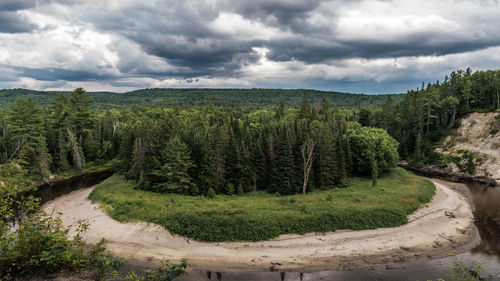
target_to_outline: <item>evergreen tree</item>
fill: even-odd
[[[337,144],[335,139],[328,125],[325,125],[322,132],[321,140],[320,144],[321,146],[319,154],[320,168],[319,175],[320,173],[320,184],[321,188],[325,189],[333,187],[338,181],[339,176],[338,165],[342,164],[337,161],[338,154],[337,153]]]
[[[155,191],[164,193],[171,192],[175,192],[183,194],[188,194],[191,190],[193,186],[191,177],[189,176],[188,171],[195,165],[191,160],[186,144],[182,142],[180,138],[176,136],[169,140],[165,148],[161,150],[161,161],[159,169],[153,170],[152,174],[158,177],[162,181],[153,186]]]
[[[306,93],[304,93],[302,98],[302,102],[300,107],[299,116],[298,114],[299,119],[302,119],[310,117],[311,113],[311,110]]]
[[[77,88],[72,92],[70,97],[69,102],[71,113],[71,124],[73,128],[72,131],[74,131],[76,138],[79,143],[80,147],[83,147],[84,141],[87,131],[92,125],[91,116],[90,105],[92,101],[90,98],[82,88]]]
[[[295,173],[292,149],[288,129],[284,126],[280,131],[280,135],[279,142],[276,153],[276,174],[274,178],[274,190],[279,193],[283,195],[288,195],[297,193],[299,191],[299,187],[294,184],[294,175]]]
[[[241,158],[240,145],[238,145],[238,139],[239,133],[238,135],[239,129],[230,131],[229,139],[227,145],[225,161],[226,174],[225,175],[226,180],[226,184],[229,183],[235,186],[239,185],[241,180],[242,174],[241,167]]]
[[[18,98],[10,108],[9,123],[11,127],[10,131],[12,139],[12,144],[9,156],[9,160],[14,160],[19,163],[28,168],[29,171],[35,175],[43,177],[48,176],[48,166],[50,162],[50,155],[48,154],[42,117],[42,113],[38,105],[31,99]]]
[[[191,154],[193,162],[197,163],[196,168],[192,173],[194,182],[197,186],[200,193],[206,195],[210,189],[215,190],[217,189],[217,171],[214,151],[212,141],[205,135],[198,133],[193,130],[191,133],[192,143],[191,150]]]
[[[265,186],[265,180],[264,180],[266,173],[266,163],[265,152],[263,146],[263,140],[260,134],[251,144],[251,151],[250,155],[252,178],[252,191],[256,191],[260,187]]]
[[[283,118],[284,114],[285,107],[284,105],[284,101],[281,97],[280,102],[280,103],[277,109],[276,110],[275,115],[276,119],[280,120],[281,119]]]

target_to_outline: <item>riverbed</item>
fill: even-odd
[[[365,269],[337,271],[338,270],[322,271],[284,272],[213,272],[200,268],[193,268],[190,275],[179,279],[196,281],[207,280],[289,280],[362,280],[435,280],[439,278],[448,279],[452,258],[440,258],[422,262],[397,265],[388,265]],[[469,199],[474,209],[474,222],[478,230],[481,239],[479,244],[467,252],[457,255],[457,258],[466,263],[480,262],[484,265],[484,274],[500,275],[500,187],[491,187],[476,183],[457,183],[436,179],[432,179],[458,191]],[[140,264],[131,264],[131,266],[139,268]]]
[[[415,260],[421,261],[416,263],[406,256],[402,259],[390,260],[385,263],[374,263],[361,247],[353,250],[358,252],[361,259],[358,263],[349,261],[340,263],[330,261],[326,264],[322,262],[313,264],[296,263],[297,266],[283,266],[284,262],[276,261],[266,261],[265,267],[241,267],[237,266],[241,259],[235,259],[234,264],[226,262],[219,263],[214,259],[215,263],[195,263],[188,276],[180,280],[217,280],[219,277],[224,280],[301,280],[318,280],[334,278],[338,279],[375,280],[401,280],[403,275],[405,280],[420,280],[435,279],[445,277],[449,270],[446,265],[450,263],[449,258],[437,259],[438,255],[428,255],[423,263],[421,258]],[[469,199],[473,206],[478,205],[475,211],[475,219],[480,233],[483,238],[478,246],[466,254],[460,255],[462,259],[476,259],[485,263],[486,271],[495,273],[500,268],[496,252],[498,248],[498,239],[491,241],[490,237],[495,237],[494,233],[499,233],[491,222],[498,217],[498,212],[491,211],[499,190],[479,185],[471,185],[469,190],[466,185],[438,181],[438,185],[445,184],[459,191],[461,195]],[[126,268],[143,268],[145,263],[131,261]],[[197,249],[195,241],[190,241],[180,238],[185,245]],[[394,257],[401,256],[401,252],[409,251],[404,247],[396,252]],[[318,265],[330,269],[337,269],[342,268],[345,270],[318,270]],[[152,255],[147,258],[159,260],[156,256]],[[75,203],[74,198],[70,198],[69,202]],[[447,253],[453,251],[445,248]],[[261,249],[262,253],[269,249]],[[459,247],[456,251],[463,252]],[[320,238],[317,242],[322,243]],[[484,207],[487,203],[489,207]],[[406,238],[410,242],[411,238]],[[321,246],[315,250],[321,249]],[[98,210],[94,207],[94,211]]]

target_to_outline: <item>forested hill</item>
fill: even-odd
[[[115,108],[135,105],[140,106],[151,106],[160,105],[164,106],[207,105],[241,106],[254,108],[279,105],[281,98],[287,106],[296,106],[300,105],[303,93],[307,94],[312,104],[320,103],[324,97],[331,106],[346,107],[354,108],[362,106],[379,107],[383,105],[388,96],[392,96],[395,103],[403,99],[403,94],[386,95],[377,95],[355,94],[302,89],[232,89],[184,88],[180,89],[164,88],[156,88],[154,89],[142,89],[124,93],[104,92],[87,92],[94,102],[95,106],[99,108]],[[30,98],[42,106],[47,106],[58,93],[63,93],[69,96],[72,92],[50,91],[39,91],[24,89],[5,89],[0,91],[0,108],[5,108],[12,104],[18,97]]]

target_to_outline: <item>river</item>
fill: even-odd
[[[240,281],[247,280],[380,280],[436,280],[440,278],[447,278],[450,272],[451,257],[441,259],[434,259],[424,262],[408,264],[404,263],[398,266],[382,266],[369,269],[345,271],[328,271],[310,272],[306,270],[302,272],[273,272],[269,271],[257,272],[213,272],[208,268],[191,268],[189,275],[178,279],[182,281],[215,280],[236,280]],[[459,259],[467,263],[474,261],[481,262],[485,267],[484,273],[489,273],[500,276],[500,187],[489,187],[485,185],[474,183],[463,184],[441,181],[445,184],[459,191],[467,196],[475,209],[474,214],[475,222],[481,238],[480,244],[467,253],[458,255]],[[44,186],[39,189],[39,195],[43,202],[53,199],[78,188],[93,185],[109,176],[109,172],[95,175],[89,175],[66,182]],[[133,269],[140,272],[145,266],[130,261],[121,271],[125,272]]]
[[[442,259],[435,259],[424,262],[409,264],[405,264],[395,267],[380,267],[369,269],[346,271],[340,271],[296,272],[212,272],[206,269],[193,268],[189,275],[178,279],[182,281],[220,280],[229,281],[258,280],[301,280],[306,281],[315,280],[427,280],[448,279],[452,258],[444,258]],[[471,201],[475,209],[474,213],[475,223],[479,231],[481,239],[480,244],[468,252],[457,256],[459,260],[469,264],[475,261],[483,263],[485,274],[500,275],[500,187],[491,187],[476,183],[463,184],[441,181],[466,195]]]

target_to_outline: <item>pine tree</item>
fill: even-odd
[[[329,104],[325,97],[323,98],[321,103],[320,114],[323,115],[325,121],[329,119]]]
[[[275,114],[275,118],[279,120],[283,118],[284,114],[285,106],[284,107],[284,102],[283,98],[280,98],[280,103],[277,109],[276,110]]]
[[[193,130],[190,135],[192,141],[191,150],[191,155],[193,162],[197,164],[196,169],[193,174],[193,178],[194,182],[198,187],[200,194],[206,195],[210,189],[215,190],[217,189],[217,172],[215,156],[213,148],[213,143],[206,134],[198,133]]]
[[[28,168],[30,172],[35,175],[43,177],[48,176],[48,167],[50,159],[50,155],[48,154],[42,116],[42,112],[37,104],[31,99],[18,98],[10,108],[9,122],[11,130],[12,144],[9,156],[9,160],[14,160],[19,163]]]
[[[66,132],[69,125],[69,107],[68,109],[69,100],[67,96],[63,94],[58,94],[52,101],[48,109],[49,112],[48,117],[47,140],[49,152],[52,156],[52,160],[51,167],[55,170],[63,171],[70,168],[68,161],[68,153]]]
[[[321,145],[320,150],[319,156],[320,166],[320,184],[323,189],[331,188],[338,183],[339,176],[338,165],[341,163],[338,163],[337,143],[328,125],[325,125],[323,129],[322,134],[320,145]]]
[[[251,160],[252,178],[252,191],[256,191],[260,187],[266,185],[264,180],[266,172],[266,163],[265,152],[263,146],[263,140],[260,134],[251,144],[251,151],[250,155],[251,157],[250,162]]]
[[[298,186],[294,184],[294,173],[295,175],[293,156],[288,129],[284,126],[281,130],[280,135],[279,142],[276,154],[276,174],[274,178],[274,190],[279,193],[283,195],[288,195],[297,193],[299,190]]]
[[[337,183],[344,179],[346,179],[349,175],[349,166],[353,160],[349,160],[349,154],[350,156],[349,150],[346,150],[347,148],[345,144],[342,140],[342,136],[339,134],[337,134],[334,141],[336,142],[336,146],[337,172]]]
[[[311,114],[311,110],[306,93],[304,93],[302,99],[302,101],[298,117],[300,119],[308,118]]]
[[[84,139],[86,135],[86,130],[90,128],[92,124],[91,117],[90,105],[92,101],[90,98],[82,88],[76,88],[71,94],[69,101],[71,113],[71,117],[70,118],[73,129],[71,130],[75,132],[76,138],[80,146],[83,147]]]
[[[151,173],[160,179],[160,183],[155,184],[153,188],[158,192],[164,193],[173,192],[184,194],[188,194],[193,186],[191,177],[189,176],[188,172],[194,165],[191,159],[186,145],[177,135],[169,140],[165,148],[161,150],[161,158],[162,162],[159,169],[153,170]]]
[[[226,184],[230,182],[233,186],[237,186],[240,183],[242,175],[241,166],[241,157],[240,146],[238,143],[239,129],[230,131],[229,139],[227,145],[225,159],[225,164],[226,172],[225,176],[226,180]]]
[[[345,136],[338,136],[341,138],[343,145],[342,144],[344,156],[343,159],[345,162],[345,169],[346,173],[344,177],[340,176],[340,179],[343,179],[352,175],[353,168],[352,151],[350,144],[349,138],[348,137],[344,135]]]

